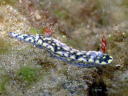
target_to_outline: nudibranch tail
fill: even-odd
[[[44,49],[50,53],[52,57],[53,57],[66,62],[70,64],[71,64],[81,67],[93,67],[102,65],[106,65],[111,63],[113,59],[112,56],[107,55],[109,54],[105,54],[100,51],[82,51],[75,49],[72,48],[63,43],[58,40],[51,37],[50,37],[39,35],[38,34],[34,36],[35,35],[23,34],[19,34],[12,32],[9,33],[10,37],[16,38],[16,39],[30,43],[37,47],[41,49]]]
[[[9,32],[9,36],[13,38],[15,38],[19,40],[31,43],[34,43],[34,38],[36,38],[32,35],[26,34],[18,34],[13,32]]]

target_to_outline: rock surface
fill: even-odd
[[[127,52],[128,44],[128,18],[126,18],[128,14],[125,14],[127,8],[124,2],[128,2],[124,0],[123,1],[117,0],[116,3],[112,3],[116,0],[112,0],[109,8],[106,5],[110,2],[105,3],[105,0],[99,2],[99,3],[94,0],[83,2],[83,0],[61,0],[62,2],[58,0],[42,0],[44,1],[36,0],[20,0],[14,4],[1,4],[0,9],[0,96],[127,96],[128,94],[128,83],[128,56],[127,58],[128,50]],[[100,42],[103,34],[106,36],[108,44],[108,53],[112,55],[114,59],[113,63],[111,65],[97,68],[80,68],[52,58],[43,50],[34,47],[28,44],[13,39],[8,36],[8,32],[10,32],[36,34],[38,33],[43,34],[43,28],[50,27],[54,32],[53,36],[63,42],[71,46],[80,50],[99,50]],[[99,13],[103,7],[104,11],[100,13],[103,13],[99,15]],[[124,12],[119,10],[124,9]],[[118,12],[114,11],[118,9]],[[76,8],[76,11],[73,9]],[[111,16],[107,15],[110,14]]]

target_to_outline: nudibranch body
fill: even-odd
[[[70,64],[77,65],[75,66],[82,67],[94,67],[102,65],[106,65],[111,63],[113,59],[112,56],[107,55],[109,54],[105,54],[100,51],[81,51],[70,47],[63,43],[58,40],[51,37],[40,35],[38,34],[34,36],[35,35],[23,34],[18,34],[13,32],[9,32],[9,36],[17,39],[21,41],[24,41],[30,43],[35,46],[41,49],[44,49],[49,52],[51,56],[66,62]]]

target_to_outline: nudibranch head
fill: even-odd
[[[96,64],[101,65],[111,64],[113,60],[112,56],[111,56],[107,54],[103,54],[103,56],[99,58],[95,61]]]

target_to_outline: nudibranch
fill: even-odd
[[[60,60],[67,62],[67,63],[75,65],[79,67],[94,67],[104,65],[110,64],[111,63],[113,59],[112,56],[111,56],[100,51],[81,51],[68,46],[65,44],[54,38],[49,36],[45,36],[37,34],[37,35],[24,34],[20,34],[12,32],[9,32],[9,36],[17,39],[21,41],[26,41],[24,42],[30,43],[38,48],[46,50],[51,56]]]

